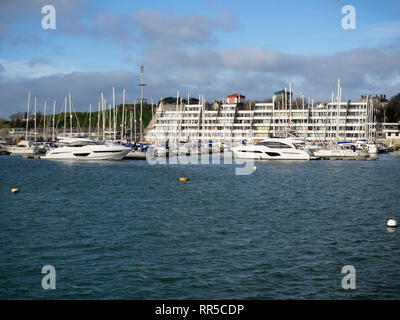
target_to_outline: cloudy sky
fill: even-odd
[[[38,110],[42,111],[45,98],[50,103],[56,98],[58,112],[62,107],[64,96],[70,92],[76,110],[87,111],[90,103],[96,107],[102,91],[110,102],[113,85],[117,94],[117,103],[121,102],[121,88],[127,88],[127,102],[132,102],[140,96],[140,66],[145,65],[145,96],[158,101],[160,97],[175,96],[178,89],[183,96],[204,94],[207,100],[219,99],[235,92],[240,92],[250,99],[265,99],[292,82],[296,96],[301,93],[317,100],[328,100],[331,92],[335,87],[337,78],[341,79],[343,87],[343,100],[355,100],[362,94],[385,94],[389,97],[400,92],[400,2],[396,0],[369,1],[365,0],[331,0],[283,1],[261,0],[150,0],[146,1],[66,0],[0,0],[0,117],[6,118],[13,113],[26,110],[28,90],[38,99]],[[356,30],[342,29],[342,6],[352,4],[356,11]],[[56,29],[43,30],[41,9],[45,5],[53,5],[56,10]]]

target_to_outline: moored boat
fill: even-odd
[[[290,139],[280,138],[267,138],[255,144],[245,144],[240,146],[234,147],[231,149],[234,154],[236,158],[246,159],[261,160],[310,160],[311,156],[308,151],[297,148],[295,144]]]
[[[130,152],[130,148],[121,145],[111,144],[107,144],[101,141],[85,138],[67,138],[58,142],[58,147],[50,149],[42,159],[59,160],[85,160],[83,161],[92,160],[121,160]]]

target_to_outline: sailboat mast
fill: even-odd
[[[337,84],[337,111],[336,128],[336,142],[338,142],[339,136],[338,137],[339,131],[339,124],[340,106],[340,79],[338,79]]]
[[[28,92],[27,112],[26,117],[26,126],[25,141],[28,141],[28,132],[29,116],[30,100],[30,89]]]
[[[98,101],[98,106],[97,121],[97,138],[99,141],[99,135],[100,127],[99,129],[100,121],[100,114],[101,116],[100,109],[100,101]]]
[[[114,142],[116,139],[116,114],[115,97],[115,87],[113,87],[113,111],[114,117],[113,121],[114,137]]]
[[[72,137],[72,114],[71,99],[71,95],[69,92],[69,105],[70,121],[70,137]]]
[[[292,128],[291,114],[292,110],[292,84],[290,81],[289,86],[289,110],[288,117],[290,128],[291,130]]]
[[[134,100],[134,137],[136,143],[137,140],[137,133],[136,118],[136,100]]]
[[[45,99],[44,108],[44,134],[43,132],[44,138],[43,136],[44,140],[46,140],[47,136],[46,135],[46,107],[47,103]]]
[[[67,106],[67,96],[65,96],[64,103],[64,138],[66,135],[66,122]]]
[[[91,135],[91,114],[92,104],[90,104],[89,109],[89,139]]]
[[[125,118],[125,95],[126,93],[124,88],[123,90],[123,98],[122,113],[122,117],[121,134],[121,142],[124,138],[124,134]]]
[[[52,127],[52,141],[55,141],[55,114],[56,100],[54,100],[53,105],[53,112]]]
[[[36,101],[37,99],[38,98],[34,97],[34,141],[36,141],[36,122],[37,118],[36,109]]]
[[[130,117],[130,141],[132,144],[132,133],[133,123],[132,112],[130,109],[129,113]]]
[[[103,126],[102,131],[103,141],[105,141],[105,104],[103,92],[101,94],[102,113],[103,121]]]
[[[109,140],[111,140],[111,129],[112,113],[111,104],[109,104],[109,112],[108,110],[109,118],[108,124],[109,130]]]

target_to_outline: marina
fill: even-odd
[[[116,315],[125,304],[131,314],[138,319],[258,319],[276,311],[284,317],[289,310],[299,316],[298,307],[307,299],[307,316],[315,312],[315,306],[344,314],[343,304],[359,314],[370,306],[393,313],[393,304],[379,305],[368,300],[400,300],[400,191],[400,49],[398,0],[358,1],[348,5],[339,1],[212,1],[43,1],[0,1],[0,237],[0,300],[38,300],[76,300],[63,309],[76,316],[77,311],[69,305],[82,303],[93,311]],[[10,312],[25,310],[32,316],[31,307],[36,305],[42,317],[44,304],[28,302],[28,309],[10,304]],[[342,300],[365,300],[358,310]],[[102,300],[100,309],[80,300]]]
[[[256,163],[257,170],[250,175],[235,176],[235,165],[220,164],[198,165],[151,165],[146,161],[76,162],[24,159],[19,156],[0,157],[2,177],[0,181],[0,223],[1,227],[0,294],[1,298],[54,299],[208,299],[367,299],[400,299],[398,230],[390,233],[385,225],[389,217],[398,217],[399,199],[398,194],[399,176],[392,173],[400,170],[400,157],[398,153],[380,155],[379,161],[262,161]],[[40,287],[40,268],[45,262],[57,266],[57,289],[49,292]],[[357,290],[343,290],[340,284],[342,278],[341,269],[345,263],[357,267]],[[19,188],[19,193],[10,194],[11,185]],[[181,182],[178,177],[188,177],[189,181]]]
[[[102,92],[98,105],[97,124],[92,123],[91,104],[89,110],[89,121],[86,133],[81,127],[76,117],[77,128],[73,128],[73,105],[70,92],[64,99],[63,128],[58,128],[60,114],[56,126],[56,102],[53,103],[53,115],[48,119],[44,117],[42,134],[38,132],[36,97],[34,97],[33,132],[29,130],[31,101],[31,91],[28,92],[25,132],[13,128],[10,132],[16,139],[16,144],[3,146],[10,154],[39,155],[44,159],[63,160],[120,160],[125,159],[145,160],[149,157],[187,156],[232,151],[235,158],[258,160],[313,160],[317,159],[332,160],[357,160],[376,159],[381,145],[386,148],[377,130],[378,124],[382,129],[382,124],[377,122],[377,108],[383,99],[379,100],[364,94],[358,102],[342,102],[341,80],[337,79],[336,102],[332,91],[330,102],[314,104],[313,99],[309,98],[307,104],[303,94],[297,99],[293,97],[291,82],[288,89],[276,92],[268,102],[246,101],[244,95],[236,93],[213,103],[207,103],[203,94],[198,100],[188,97],[184,101],[177,90],[176,105],[166,104],[162,98],[157,105],[151,104],[151,118],[146,127],[143,123],[144,84],[143,79],[144,67],[141,66],[141,95],[138,109],[133,103],[133,112],[125,107],[126,89],[122,90],[122,105],[117,107],[115,87],[112,88],[112,105],[106,108],[107,103]],[[69,127],[67,130],[67,106],[69,106]],[[389,135],[396,131],[396,127],[391,125]],[[46,114],[46,100],[43,113]],[[391,152],[394,147],[391,141]]]

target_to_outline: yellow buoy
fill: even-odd
[[[187,181],[190,179],[186,177],[181,177],[180,176],[179,181]]]
[[[19,189],[17,188],[12,188],[11,191],[13,193],[18,193],[19,191]]]

